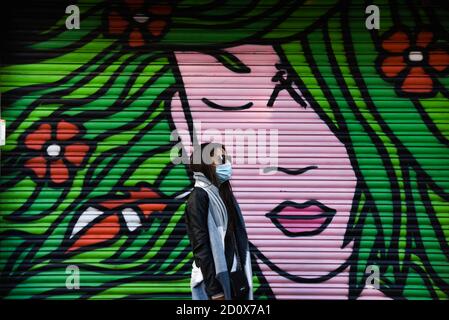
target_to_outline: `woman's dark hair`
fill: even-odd
[[[227,209],[231,230],[235,230],[235,223],[237,215],[232,188],[229,180],[226,181],[220,184],[215,173],[215,168],[211,161],[215,154],[216,150],[221,148],[225,154],[226,151],[225,146],[218,143],[207,142],[195,147],[190,159],[189,168],[191,172],[201,172],[219,189],[219,193]],[[224,163],[224,158],[221,163]]]

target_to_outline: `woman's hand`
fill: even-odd
[[[225,300],[225,298],[224,293],[218,293],[220,294],[216,294],[212,296],[211,297],[212,300]]]

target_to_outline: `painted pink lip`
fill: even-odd
[[[290,237],[307,236],[315,235],[320,233],[328,226],[336,212],[336,211],[315,200],[310,200],[301,204],[290,201],[285,201],[280,204],[265,216],[271,219],[274,225],[282,231],[286,235]]]

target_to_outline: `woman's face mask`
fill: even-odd
[[[221,164],[216,166],[216,175],[218,180],[220,184],[230,179],[232,174],[232,167],[230,162],[226,162],[225,164]]]

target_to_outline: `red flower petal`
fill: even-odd
[[[389,37],[383,41],[382,46],[384,50],[395,53],[400,53],[409,48],[410,42],[408,35],[404,32],[402,31],[398,31],[393,34]]]
[[[434,50],[436,51],[431,51],[429,54],[429,64],[436,70],[440,72],[445,70],[449,65],[449,53],[443,50]]]
[[[122,18],[117,12],[113,11],[112,11],[109,16],[108,18],[109,22],[109,33],[115,35],[119,35],[123,33],[125,31],[129,24],[129,22]]]
[[[125,0],[126,5],[131,9],[133,10],[137,10],[142,8],[144,3],[144,0]]]
[[[56,138],[59,140],[68,140],[76,136],[79,132],[79,130],[77,126],[64,120],[61,120],[57,125],[57,133]]]
[[[53,161],[50,164],[50,174],[51,178],[54,183],[63,183],[67,181],[68,179],[68,169],[66,165],[64,163],[62,159],[57,159],[59,160]]]
[[[161,15],[165,16],[171,14],[172,11],[172,7],[169,5],[159,4],[161,5],[154,5],[149,7],[148,9],[149,13],[156,15]]]
[[[106,241],[113,238],[118,234],[120,229],[120,225],[118,216],[114,214],[107,217],[101,220],[85,231],[85,233],[76,241],[73,244],[68,250],[69,251],[77,250],[82,247],[93,245]]]
[[[416,42],[418,46],[422,47],[426,47],[429,45],[433,38],[433,33],[428,31],[422,31],[418,33]]]
[[[161,35],[167,24],[167,22],[163,20],[153,20],[155,21],[151,21],[148,25],[148,31],[153,35],[151,36],[157,37]]]
[[[65,147],[65,151],[64,155],[67,160],[76,166],[80,165],[84,159],[89,149],[89,146],[85,144],[81,143],[75,143]]]
[[[144,45],[144,42],[142,34],[137,28],[134,28],[130,35],[129,43],[130,47],[139,47]]]
[[[35,157],[30,159],[26,161],[24,165],[35,173],[38,178],[44,178],[46,174],[47,170],[47,161],[44,157],[40,156],[39,157]]]
[[[389,56],[383,60],[381,68],[383,73],[388,77],[393,77],[398,75],[406,66],[403,56]]]
[[[428,93],[432,91],[433,85],[432,78],[426,73],[422,67],[412,67],[409,74],[404,81],[401,88],[403,92],[410,93]]]
[[[50,124],[46,123],[44,123],[39,126],[36,130],[29,134],[25,137],[25,145],[29,148],[35,150],[40,150],[45,142],[47,142],[51,137],[51,128]]]

